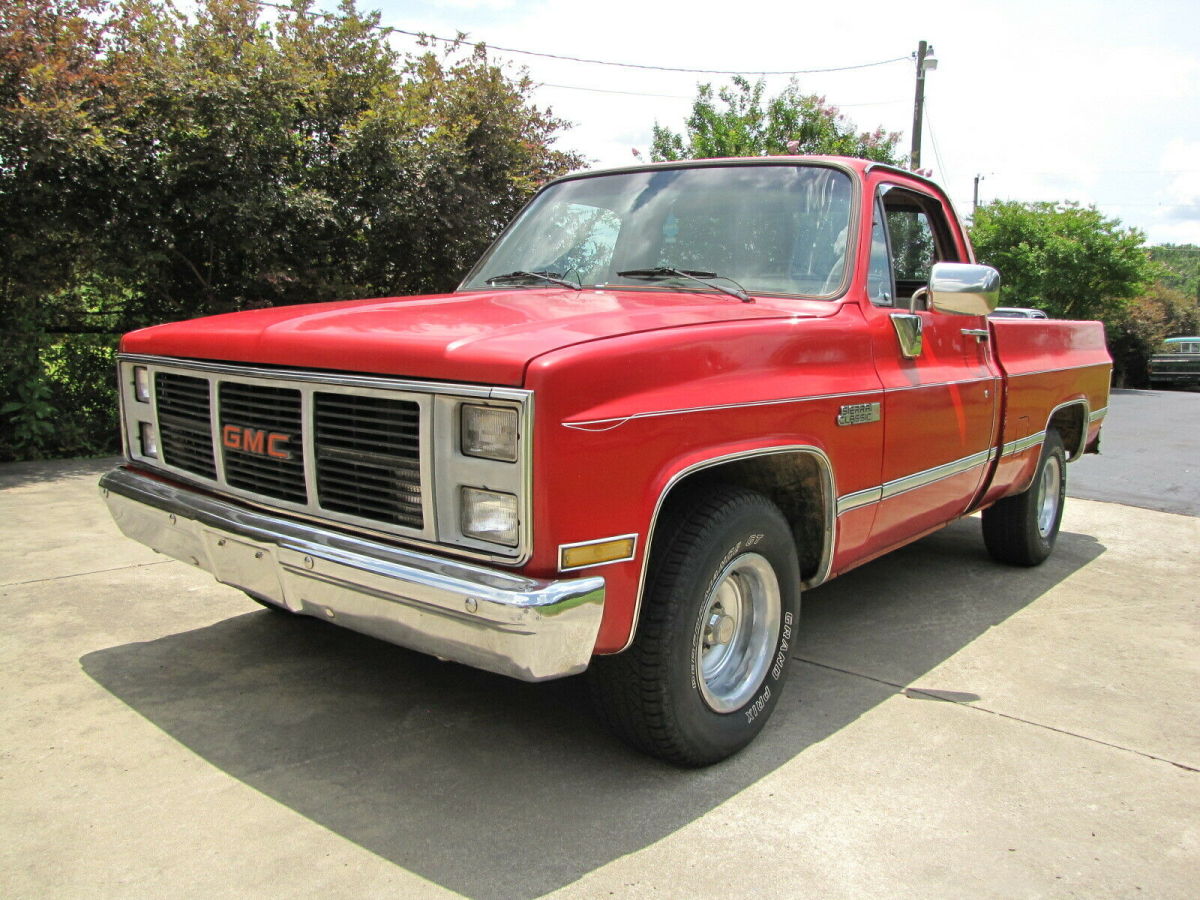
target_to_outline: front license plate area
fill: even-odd
[[[270,548],[206,531],[205,536],[210,560],[213,564],[212,573],[218,581],[257,595],[283,603],[283,594],[277,574],[277,566]]]

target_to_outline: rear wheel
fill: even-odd
[[[1055,431],[1048,431],[1033,482],[1023,493],[1000,500],[982,513],[982,525],[985,544],[989,552],[996,560],[1014,565],[1035,566],[1047,559],[1053,550],[1060,527],[1065,497],[1066,477],[1066,455],[1060,435]]]
[[[716,762],[742,749],[760,732],[777,703],[786,675],[798,617],[800,589],[796,549],[790,528],[777,507],[759,493],[724,486],[665,515],[655,539],[641,618],[634,643],[624,654],[595,660],[589,672],[598,711],[616,733],[642,751],[680,765],[700,766]]]

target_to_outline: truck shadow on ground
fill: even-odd
[[[531,685],[444,663],[317,622],[263,611],[235,617],[198,630],[89,653],[80,662],[91,678],[206,761],[333,832],[437,884],[476,898],[536,897],[672,833],[864,714],[1105,551],[1093,537],[1063,532],[1055,556],[1038,570],[1011,569],[993,564],[984,556],[976,520],[966,520],[807,594],[793,678],[773,719],[758,741],[734,759],[702,771],[682,771],[635,754],[601,730],[591,713],[582,678]],[[970,698],[979,686],[963,684],[944,696]]]

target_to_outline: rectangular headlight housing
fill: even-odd
[[[156,432],[153,424],[146,422],[139,422],[139,435],[142,455],[147,457],[158,458],[159,455]]]
[[[518,542],[519,524],[517,496],[510,494],[469,487],[461,487],[461,530],[465,536],[505,546],[516,546]]]
[[[151,393],[149,369],[145,366],[133,366],[134,384],[134,394],[137,401],[144,402],[149,402]]]
[[[461,452],[465,455],[507,462],[516,462],[518,449],[518,414],[515,408],[464,404],[461,408]]]

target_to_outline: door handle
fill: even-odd
[[[965,328],[960,331],[965,336],[973,336],[977,338],[977,343],[991,339],[988,329],[969,329]]]

